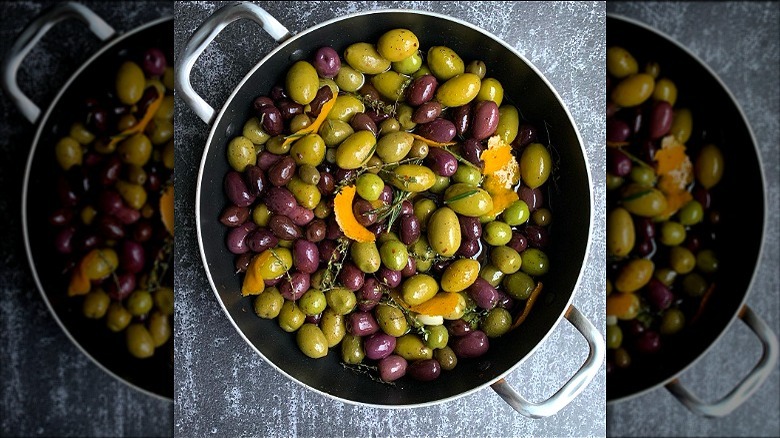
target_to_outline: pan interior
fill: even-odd
[[[107,47],[80,72],[54,102],[38,129],[38,137],[30,164],[28,184],[26,188],[26,224],[32,264],[43,294],[61,325],[83,351],[104,368],[131,385],[161,397],[173,399],[173,342],[169,342],[170,350],[161,347],[151,359],[136,359],[127,352],[125,333],[112,333],[105,325],[105,319],[93,320],[84,317],[81,309],[82,297],[67,297],[68,276],[62,273],[66,262],[54,249],[55,231],[47,221],[53,210],[59,206],[56,193],[56,177],[61,171],[55,160],[54,146],[61,137],[67,134],[72,123],[81,118],[84,99],[100,89],[113,89],[114,74],[120,61],[130,54],[156,46],[167,54],[173,54],[173,20],[169,19],[139,31],[123,36]]]
[[[694,150],[705,144],[714,143],[721,149],[726,164],[723,178],[711,191],[713,205],[721,214],[721,224],[716,230],[715,250],[719,259],[720,273],[715,279],[716,288],[698,322],[667,341],[658,355],[651,357],[635,357],[629,370],[619,370],[608,377],[607,401],[617,401],[650,389],[671,379],[700,357],[716,340],[735,317],[746,297],[759,255],[764,225],[764,192],[759,159],[750,129],[733,98],[711,72],[697,60],[670,40],[652,31],[615,17],[607,17],[607,47],[618,45],[627,49],[642,64],[653,59],[660,64],[661,76],[671,78],[678,87],[678,102],[675,107],[689,107],[693,116],[693,132],[687,145]]]
[[[219,299],[243,337],[274,366],[293,379],[317,391],[350,402],[389,406],[425,404],[461,395],[490,383],[516,365],[546,336],[561,317],[572,297],[586,252],[591,215],[591,197],[587,167],[580,139],[566,110],[548,84],[520,57],[500,43],[471,26],[436,16],[410,12],[380,11],[343,18],[303,33],[285,43],[251,72],[229,100],[215,122],[202,165],[199,204],[200,235],[205,265]],[[551,259],[551,274],[544,278],[544,294],[521,328],[491,342],[490,352],[479,359],[461,360],[453,371],[445,372],[435,381],[422,384],[404,378],[391,385],[379,383],[341,365],[339,348],[333,349],[326,358],[314,361],[304,356],[296,346],[295,336],[282,331],[275,321],[258,318],[253,311],[253,301],[240,295],[240,276],[235,274],[232,255],[225,247],[226,228],[216,220],[227,201],[222,190],[222,181],[229,168],[226,158],[226,145],[235,135],[240,135],[243,124],[250,116],[251,103],[256,97],[267,94],[275,83],[282,83],[286,71],[295,59],[309,59],[320,46],[331,45],[341,54],[349,44],[361,41],[376,41],[385,31],[400,27],[411,29],[419,38],[423,49],[436,45],[452,47],[466,62],[479,58],[488,65],[488,76],[497,78],[504,86],[505,96],[517,106],[524,118],[534,123],[553,147],[557,168],[547,193],[555,219],[551,229],[553,243],[547,252]]]

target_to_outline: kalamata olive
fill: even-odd
[[[273,287],[278,285],[282,280],[285,276],[281,276],[273,279],[268,279],[264,280],[264,283],[266,287]]]
[[[322,195],[329,195],[333,193],[335,189],[335,182],[334,178],[332,174],[328,172],[320,172],[320,181],[316,184]]]
[[[143,270],[145,263],[145,254],[143,246],[139,243],[131,240],[124,240],[121,246],[119,255],[121,268],[126,271],[135,274],[140,272]]]
[[[453,340],[451,347],[459,358],[471,358],[478,357],[486,353],[489,348],[489,344],[488,337],[480,330],[475,330]]]
[[[285,299],[293,301],[297,300],[309,290],[310,286],[310,275],[305,273],[298,272],[294,272],[288,277],[283,275],[278,287],[280,293]]]
[[[455,319],[457,320],[448,321],[446,322],[448,333],[452,336],[460,337],[465,335],[473,331],[472,327],[469,323],[462,319]]]
[[[248,207],[239,207],[235,205],[231,204],[224,208],[220,215],[219,220],[223,225],[230,227],[235,227],[240,225],[244,223],[248,219],[250,211]]]
[[[279,85],[274,85],[276,86],[273,86],[269,94],[269,96],[273,101],[277,101],[281,99],[287,98],[288,96],[283,86]]]
[[[479,239],[482,235],[482,226],[480,222],[478,217],[473,217],[458,215],[458,220],[460,225],[462,238],[469,240],[474,240]]]
[[[379,361],[378,365],[380,376],[383,381],[390,382],[394,381],[402,377],[406,374],[407,366],[407,362],[402,356],[392,354]]]
[[[124,237],[125,233],[123,225],[116,217],[108,215],[100,215],[96,220],[97,229],[104,238],[111,240],[117,240]]]
[[[440,103],[435,101],[430,101],[422,104],[416,108],[411,118],[412,122],[419,124],[429,123],[439,117],[442,111],[442,107]]]
[[[356,199],[353,205],[353,213],[358,222],[365,227],[369,226],[375,223],[377,219],[377,213],[373,211],[374,209],[370,202],[363,199]]]
[[[76,233],[76,229],[73,227],[66,227],[58,232],[55,238],[55,248],[59,253],[64,254],[68,254],[72,253],[74,248],[73,241],[74,236]]]
[[[403,278],[408,278],[417,273],[416,264],[416,259],[412,255],[408,255],[408,260],[406,266],[402,269],[401,273]]]
[[[480,141],[472,138],[467,138],[463,144],[462,149],[462,153],[464,158],[476,166],[481,168],[483,164],[480,157],[485,148]]]
[[[238,255],[235,259],[235,263],[234,263],[237,274],[246,272],[249,266],[254,255],[252,252],[248,252]]]
[[[105,186],[112,185],[118,180],[122,167],[122,163],[118,156],[111,156],[105,160],[100,167],[99,176],[99,183]]]
[[[627,332],[631,335],[635,337],[639,336],[647,330],[646,326],[642,322],[637,319],[632,319],[634,320],[627,321]]]
[[[325,46],[320,48],[315,52],[312,64],[320,77],[332,79],[339,71],[341,67],[341,63],[338,52],[332,47],[328,46]]]
[[[326,235],[326,239],[335,240],[342,236],[343,234],[340,227],[334,217],[330,217],[327,222]]]
[[[248,252],[249,248],[246,243],[246,236],[257,227],[255,223],[251,221],[248,221],[243,224],[230,230],[227,235],[226,240],[227,247],[230,252],[234,254],[240,254]]]
[[[517,149],[521,149],[537,140],[537,131],[535,126],[531,124],[525,123],[521,123],[518,129],[518,133],[513,143],[513,148]]]
[[[496,289],[492,285],[482,278],[477,278],[473,284],[468,289],[469,296],[472,298],[479,307],[489,310],[494,308],[498,301],[498,294]]]
[[[118,210],[114,212],[114,216],[124,225],[129,225],[134,223],[140,219],[141,215],[141,211],[128,207],[123,204]]]
[[[437,118],[430,122],[423,124],[417,126],[416,134],[420,135],[425,138],[440,143],[446,143],[450,141],[455,137],[456,133],[455,125],[449,120],[442,118]],[[432,150],[435,148],[430,148],[428,153]]]
[[[452,262],[452,260],[449,260],[443,259],[441,260],[436,260],[431,266],[431,271],[438,275],[441,275]]]
[[[265,107],[270,106],[275,106],[275,99],[265,96],[258,96],[253,102],[253,108],[255,113],[259,114],[260,110]]]
[[[473,116],[471,122],[471,136],[478,140],[482,140],[491,136],[497,130],[499,119],[499,111],[498,106],[495,102],[487,100],[478,102],[474,105],[473,112]]]
[[[634,250],[637,256],[641,257],[645,257],[650,255],[654,252],[656,247],[653,239],[642,239],[634,245]]]
[[[320,261],[325,263],[329,262],[337,249],[337,245],[335,241],[328,239],[321,241],[317,244],[320,256]]]
[[[392,203],[393,195],[393,191],[391,186],[386,184],[383,189],[379,196],[378,200],[379,200],[385,204],[388,205]]]
[[[150,172],[147,172],[147,179],[145,185],[144,183],[144,188],[149,192],[155,192],[159,191],[162,185],[162,179],[158,172],[154,171],[154,166],[151,166]]]
[[[306,315],[304,322],[316,325],[321,321],[322,317],[322,312],[319,313],[315,315]]]
[[[153,227],[149,219],[141,219],[134,224],[132,234],[132,239],[140,243],[146,242],[152,237],[153,231]]]
[[[142,69],[148,74],[154,76],[159,76],[163,74],[167,65],[165,54],[159,48],[150,48],[145,51],[142,62]]]
[[[102,107],[95,107],[90,110],[87,115],[86,122],[86,126],[91,130],[101,133],[105,132],[109,126],[109,111]]]
[[[268,183],[264,171],[255,165],[250,164],[245,168],[244,173],[247,186],[251,195],[258,196],[263,195]]]
[[[457,170],[458,166],[457,159],[449,152],[442,148],[435,147],[429,149],[429,152],[427,156],[424,160],[425,165],[438,175],[448,177],[453,175]]]
[[[383,294],[382,289],[380,285],[378,280],[372,277],[365,278],[364,285],[361,287],[360,292],[359,299],[366,300],[378,301],[382,298]]]
[[[632,164],[630,158],[618,148],[609,147],[611,148],[607,148],[607,171],[616,176],[625,177],[631,172]]]
[[[671,127],[673,118],[673,110],[670,103],[662,100],[656,100],[653,104],[650,116],[649,125],[649,134],[651,139],[659,139],[668,133]]]
[[[606,130],[606,137],[607,141],[614,142],[622,142],[626,141],[631,133],[631,129],[626,122],[616,117],[611,117],[607,119]]]
[[[256,197],[250,194],[249,190],[240,173],[236,171],[232,170],[225,175],[224,184],[224,191],[228,199],[234,204],[239,207],[248,207],[255,201]]]
[[[266,150],[264,150],[257,155],[257,160],[256,165],[261,169],[266,172],[275,164],[283,158],[281,155],[274,154]]]
[[[95,248],[100,245],[104,242],[104,238],[95,232],[91,230],[82,230],[77,231],[72,241],[77,244],[73,246],[80,252],[85,252]]]
[[[284,98],[277,101],[277,107],[280,113],[283,120],[288,121],[295,117],[296,115],[303,114],[305,107],[302,105],[290,99]]]
[[[285,240],[293,240],[301,237],[302,233],[301,229],[288,217],[280,214],[274,214],[269,220],[268,227],[278,239]]]
[[[296,205],[293,209],[289,216],[296,225],[301,226],[305,226],[313,220],[315,216],[314,211],[299,205]]]
[[[416,380],[421,381],[432,381],[439,377],[441,373],[441,364],[435,359],[426,359],[413,362],[407,369],[407,373]]]
[[[689,230],[686,235],[686,239],[683,246],[689,250],[693,253],[697,252],[701,249],[702,243],[702,237],[699,232],[693,230]]]
[[[353,263],[347,262],[344,263],[340,272],[339,273],[339,280],[344,286],[346,288],[352,291],[358,291],[364,286],[365,274]]]
[[[327,226],[324,220],[320,219],[313,219],[308,225],[305,231],[305,236],[306,240],[316,244],[324,239],[326,234]]]
[[[401,202],[400,214],[402,215],[409,214],[413,214],[413,205],[410,200],[405,200]]]
[[[301,272],[309,274],[313,274],[317,270],[319,262],[319,251],[315,243],[303,239],[299,239],[295,241],[293,248],[293,262],[296,269]]]
[[[434,97],[438,82],[433,75],[426,74],[419,77],[412,81],[407,93],[407,103],[413,106],[418,106],[430,100]]]
[[[293,194],[285,188],[281,187],[273,187],[268,190],[265,199],[267,208],[274,214],[283,215],[290,215],[297,204]]]
[[[123,206],[123,202],[121,196],[116,192],[112,190],[102,190],[98,196],[98,201],[97,206],[99,211],[108,215],[113,215],[117,211]]]
[[[347,319],[346,324],[346,328],[347,332],[357,336],[367,336],[376,333],[379,329],[377,321],[371,313],[359,311],[351,313]],[[391,353],[393,349],[390,349],[384,356],[371,358],[374,359],[380,359]],[[396,338],[390,337],[394,341]]]
[[[481,245],[479,239],[463,239],[460,245],[456,254],[460,256],[469,258],[473,257],[479,253],[481,249]]]
[[[63,226],[68,224],[72,221],[73,217],[73,213],[72,209],[64,208],[59,208],[52,213],[49,217],[49,223],[54,226]],[[121,198],[120,201],[121,204]]]
[[[369,325],[369,329],[374,331],[360,330],[367,333],[361,336],[367,336],[364,340],[363,347],[367,358],[374,360],[378,360],[385,359],[393,353],[396,345],[396,338],[378,330],[378,324],[371,313],[366,313],[367,316],[374,325]],[[363,322],[363,318],[359,318],[358,322]],[[357,334],[354,329],[350,332]],[[353,314],[349,319],[352,319]]]
[[[121,301],[127,298],[136,288],[136,277],[133,273],[123,272],[116,275],[116,280],[111,279],[105,283],[105,290],[109,295],[110,298],[116,301]]]
[[[538,187],[533,189],[527,186],[523,185],[518,192],[520,199],[524,201],[528,207],[530,212],[533,212],[539,208],[544,204],[544,199],[541,191]]]
[[[376,125],[372,118],[368,115],[364,113],[358,113],[353,116],[350,122],[350,126],[354,129],[355,132],[364,130],[369,131],[375,135],[377,134],[378,130]]]
[[[377,239],[382,235],[388,231],[388,222],[383,220],[368,227],[367,227],[369,231],[373,233]]]
[[[272,137],[281,134],[284,129],[284,120],[281,111],[275,106],[271,105],[267,105],[260,108],[257,112],[257,116],[261,123],[263,130]]]
[[[392,270],[385,266],[381,266],[375,275],[380,282],[390,288],[395,288],[399,286],[402,280],[402,276],[400,271]]]
[[[510,240],[506,245],[511,248],[518,252],[518,253],[522,253],[528,246],[528,241],[525,235],[521,233],[514,231]]]
[[[335,176],[335,180],[340,181],[352,180],[356,177],[358,169],[343,169],[339,168],[336,172],[334,176]]]
[[[252,251],[256,253],[260,253],[268,249],[276,247],[278,244],[278,239],[268,228],[262,227],[258,227],[248,234],[246,238],[245,243],[249,248]]]
[[[549,242],[549,234],[546,228],[541,226],[533,225],[528,225],[525,229],[524,233],[527,240],[528,246],[533,248],[544,249],[548,246]]]
[[[141,97],[135,105],[137,106],[139,114],[145,114],[150,104],[156,100],[159,94],[155,87],[147,87],[143,92]]]
[[[370,81],[366,81],[357,91],[360,96],[369,101],[377,101],[381,100],[381,95],[374,85]]]
[[[666,310],[673,304],[674,296],[667,286],[662,282],[656,278],[651,278],[646,287],[646,293],[645,295],[649,303],[657,310]]]
[[[505,292],[499,289],[498,291],[499,297],[498,301],[497,306],[498,307],[511,311],[515,304],[515,300]]]
[[[645,332],[638,336],[635,342],[635,348],[640,352],[646,354],[650,354],[655,353],[660,350],[661,344],[660,335],[656,331],[650,330],[646,330]]]
[[[634,220],[635,230],[637,238],[642,240],[647,239],[651,239],[655,237],[655,223],[653,219],[654,218],[634,216]]]
[[[648,163],[653,163],[655,154],[658,149],[658,146],[655,141],[649,139],[640,143],[639,154],[639,158]]]
[[[699,202],[704,210],[708,210],[711,205],[711,197],[709,191],[701,185],[696,185],[693,190],[692,194],[694,199]]]
[[[61,205],[65,207],[75,207],[79,201],[79,197],[77,193],[72,189],[70,185],[65,178],[61,176],[57,184],[57,188],[56,188],[59,200]]]
[[[375,124],[380,123],[390,117],[387,113],[379,111],[372,109],[368,109],[365,113]]]
[[[633,108],[633,112],[629,114],[628,124],[631,129],[633,134],[639,133],[643,126],[643,115],[642,106],[638,106]]]
[[[307,114],[311,117],[315,118],[320,115],[321,110],[325,103],[333,98],[333,93],[329,86],[326,85],[319,88],[313,100],[309,104],[311,109]]]
[[[467,135],[471,126],[471,116],[472,112],[471,103],[454,108],[452,115],[452,119],[455,125],[457,135],[463,136]]]
[[[400,219],[400,228],[399,239],[406,245],[411,245],[419,239],[421,235],[421,226],[418,218],[412,214],[403,214]]]

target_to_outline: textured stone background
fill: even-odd
[[[49,313],[32,279],[24,250],[21,227],[20,209],[23,172],[34,130],[0,91],[0,222],[2,230],[0,241],[0,436],[171,436],[173,427],[173,404],[138,392],[117,381],[96,366],[71,343]],[[100,43],[85,27],[72,20],[56,25],[26,59],[19,76],[20,87],[44,110],[61,86]],[[118,31],[127,31],[161,16],[172,14],[172,2],[137,2],[122,4],[97,1],[83,1]],[[17,35],[28,22],[53,1],[4,3],[0,15],[0,56],[4,56]]]
[[[757,139],[763,161],[768,195],[769,222],[763,254],[747,304],[770,324],[776,334],[780,333],[778,263],[778,242],[780,235],[778,219],[780,120],[780,82],[777,77],[780,64],[780,3],[741,2],[737,3],[621,3],[608,3],[606,11],[637,19],[664,32],[692,51],[714,70],[730,89],[742,107]],[[705,419],[692,414],[662,388],[626,402],[608,406],[608,434],[614,436],[780,436],[780,374],[776,368],[763,386],[748,401],[729,416],[721,419]],[[681,376],[683,384],[705,400],[715,400],[727,393],[757,362],[761,347],[750,329],[738,322],[730,327],[717,344],[693,367]]]
[[[530,420],[515,413],[489,388],[456,401],[425,408],[389,410],[351,406],[314,393],[278,374],[244,342],[222,312],[204,274],[196,238],[194,204],[197,169],[209,130],[178,97],[176,103],[176,239],[176,264],[175,435],[183,437],[218,436],[487,436],[605,436],[604,367],[590,386],[569,406],[550,419]],[[604,3],[430,2],[296,2],[294,7],[278,2],[258,2],[293,32],[299,32],[328,19],[363,10],[397,7],[440,12],[470,22],[493,33],[514,47],[544,73],[568,105],[586,143],[594,181],[595,205],[604,205],[604,124],[603,105],[605,68]],[[193,86],[213,107],[220,108],[241,77],[275,45],[254,23],[241,22],[230,25],[203,54],[193,70]],[[553,331],[542,347],[507,379],[535,402],[549,396],[579,367],[586,354],[584,342],[570,325],[562,322]],[[573,302],[604,333],[604,209],[596,208],[595,232],[584,280]],[[223,4],[219,2],[176,2],[175,48],[177,54],[200,23]]]

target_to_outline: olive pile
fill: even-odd
[[[718,147],[692,135],[692,112],[687,108],[676,106],[678,91],[673,81],[660,75],[659,63],[649,61],[640,73],[638,61],[625,48],[614,46],[607,50],[607,318],[608,374],[631,367],[632,360],[643,360],[662,349],[663,344],[698,318],[715,286],[713,282],[718,265],[714,238],[720,216],[711,199],[710,190],[721,180],[725,161]]]
[[[549,271],[546,249],[551,215],[541,194],[551,169],[550,152],[537,141],[536,127],[522,121],[516,106],[504,103],[502,83],[487,76],[486,63],[476,60],[467,64],[450,48],[436,45],[423,52],[415,35],[407,29],[394,29],[383,34],[375,44],[360,41],[345,48],[342,58],[332,46],[317,49],[310,60],[296,61],[286,72],[285,81],[253,101],[253,116],[227,146],[226,155],[232,170],[225,175],[224,189],[228,202],[218,219],[229,228],[225,244],[234,255],[237,273],[244,273],[242,294],[255,295],[254,310],[261,318],[276,319],[283,330],[296,333],[297,344],[305,355],[318,359],[339,345],[342,363],[356,365],[368,360],[384,381],[391,382],[407,374],[418,380],[430,380],[455,367],[458,359],[482,356],[489,348],[489,338],[501,336],[523,321],[542,285],[535,279]],[[503,202],[488,185],[486,153],[496,144],[504,144],[505,164],[517,170],[508,173]]]
[[[156,348],[167,344],[171,347],[173,300],[172,259],[173,245],[172,226],[165,224],[160,207],[164,191],[172,188],[174,160],[173,139],[173,72],[161,50],[152,47],[131,60],[129,55],[123,57],[111,83],[100,89],[99,93],[85,99],[78,119],[73,122],[68,133],[55,144],[54,153],[60,169],[57,186],[59,205],[49,218],[56,231],[55,248],[63,257],[70,282],[67,288],[70,296],[83,298],[82,311],[86,318],[105,319],[106,326],[113,332],[124,332],[128,350],[135,358],[153,357]]]

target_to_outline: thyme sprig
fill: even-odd
[[[378,367],[361,363],[355,364],[348,364],[342,361],[340,363],[342,367],[356,373],[365,375],[375,382],[382,383],[391,386],[395,387],[396,383],[382,380],[381,377],[376,376],[379,372]]]
[[[337,240],[337,246],[330,258],[323,274],[322,285],[322,291],[325,292],[334,288],[339,274],[342,268],[347,255],[351,240],[341,235]]]

